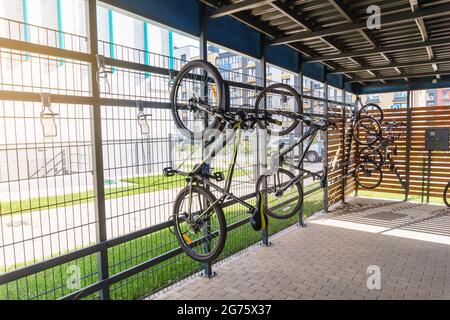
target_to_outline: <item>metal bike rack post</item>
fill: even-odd
[[[328,110],[329,104],[328,83],[326,77],[326,71],[324,71],[324,75],[325,83],[324,81],[325,101],[324,118],[328,120]],[[328,132],[325,132],[324,142],[323,163],[324,171],[328,166]],[[329,207],[328,194],[328,187],[327,185],[324,189],[324,212],[328,212]]]
[[[266,37],[262,34],[260,40],[261,52],[261,57],[260,61],[261,67],[261,75],[259,75],[262,79],[264,89],[267,85],[267,74],[266,45]],[[262,245],[266,246],[270,246],[268,226],[265,227],[267,228],[262,229]],[[266,143],[264,142],[261,144],[263,153],[261,154],[265,157],[267,155],[266,148]],[[268,183],[264,182],[263,187],[265,189],[267,188],[267,184]],[[265,205],[267,205],[267,197],[262,200],[265,201]],[[264,101],[265,105],[266,101]]]
[[[346,154],[347,156],[346,147],[346,97],[347,97],[345,88],[342,92],[343,96],[342,115],[342,145],[341,145],[343,152],[342,174],[342,185],[341,196],[341,200],[345,205],[345,192],[347,181],[347,169],[348,171],[347,163],[347,159]]]
[[[405,196],[404,201],[408,201],[410,189],[410,162],[411,158],[412,138],[412,122],[411,95],[411,91],[412,90],[408,89],[407,94],[407,121],[406,126],[407,124],[406,146],[406,164],[405,185],[406,183]]]
[[[88,27],[90,40],[89,45],[92,58],[90,79],[92,92],[93,97],[95,101],[92,106],[91,119],[91,130],[93,145],[92,150],[94,190],[95,212],[97,221],[96,226],[97,242],[103,242],[107,240],[106,214],[105,205],[104,175],[102,141],[101,110],[100,101],[100,91],[99,84],[97,80],[98,66],[94,61],[98,53],[97,18],[97,0],[89,0],[87,5]],[[102,249],[98,254],[98,274],[99,282],[103,281],[109,278],[108,252],[107,249]],[[101,289],[99,295],[102,300],[110,300],[110,289],[108,284]]]
[[[304,86],[304,81],[302,69],[302,64],[300,60],[300,71],[299,75],[300,79],[300,91],[302,102],[302,109],[298,111],[302,114],[304,110],[303,106]],[[303,195],[302,204],[299,210],[298,217],[298,225],[301,227],[305,227],[307,226],[305,222],[304,221],[304,193]],[[304,144],[303,142],[302,142],[299,146],[299,156],[301,160],[303,156]],[[304,126],[303,122],[300,122],[300,126],[296,129],[300,132],[299,137],[303,134],[304,130]],[[302,190],[304,190],[304,179],[302,178],[300,182],[302,186]],[[302,162],[301,166],[302,170],[304,166]],[[300,59],[301,61],[301,56]]]
[[[353,111],[353,115],[352,132],[352,140],[353,138],[354,133],[355,127],[354,129],[358,110],[358,104],[360,101],[360,97],[358,93],[356,97],[356,102],[355,107]],[[355,183],[355,195],[357,198],[359,191],[359,187],[357,183]],[[359,150],[359,145],[360,144],[356,143],[356,154],[358,154]]]
[[[200,31],[199,41],[200,55],[200,59],[206,61],[208,57],[207,38],[207,20],[206,7],[204,3],[199,3]],[[211,278],[217,275],[216,272],[213,271],[211,262],[206,262],[204,265],[203,277]],[[208,148],[202,148],[202,158],[208,153]],[[205,88],[204,96],[208,96],[207,88]],[[207,115],[205,119],[206,124],[208,123]],[[204,246],[209,246],[206,242]],[[208,190],[209,188],[207,185],[206,187]],[[208,229],[209,227],[209,220],[208,222]],[[207,143],[204,140],[203,143]],[[206,249],[209,250],[209,247]],[[207,232],[209,231],[207,228]]]

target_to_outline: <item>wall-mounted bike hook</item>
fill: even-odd
[[[51,106],[51,95],[47,93],[41,93],[42,110],[40,114],[40,119],[43,130],[43,134],[45,138],[53,138],[57,136],[57,128],[55,118],[58,114],[52,111]]]
[[[147,118],[153,116],[150,114],[145,114],[144,111],[145,102],[143,101],[136,101],[136,107],[138,108],[139,112],[137,116],[138,123],[141,129],[141,134],[146,135],[150,134],[150,127],[148,123]]]

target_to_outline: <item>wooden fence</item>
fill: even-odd
[[[399,198],[409,199],[413,198],[426,201],[427,197],[432,197],[434,201],[440,201],[445,187],[450,180],[450,151],[433,151],[429,153],[425,147],[425,129],[430,128],[450,128],[450,106],[435,106],[431,107],[413,107],[409,110],[405,108],[399,109],[384,109],[385,118],[384,122],[396,121],[405,123],[407,127],[400,127],[394,131],[401,133],[401,137],[396,140],[397,154],[393,158],[400,175],[409,187],[403,188],[396,174],[392,172],[388,166],[383,167],[383,181],[376,189],[370,190],[371,194],[383,197],[387,195],[397,194]],[[343,185],[343,179],[330,185],[328,192],[330,206],[342,200],[342,194],[348,195],[363,189],[356,184],[352,175],[355,167],[355,155],[359,147],[353,139],[349,164],[349,174],[346,178],[347,183]],[[342,138],[350,139],[352,127],[350,116],[345,116],[345,130],[340,130],[328,133],[329,145],[329,161],[332,161],[337,149],[347,145]],[[342,152],[339,158],[340,162],[345,165],[345,156]],[[411,138],[408,142],[408,128],[410,131]],[[336,176],[332,173],[331,180]],[[428,163],[430,161],[428,171]]]

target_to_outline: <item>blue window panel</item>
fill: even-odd
[[[314,62],[316,63],[306,63],[302,65],[302,69],[303,75],[307,77],[317,81],[322,82],[322,83],[326,81],[325,76],[325,66],[320,63]]]
[[[216,19],[209,19],[207,23],[207,28],[208,40],[216,44],[249,56],[258,59],[260,59],[262,53],[260,46],[260,33],[232,18],[227,16]]]
[[[141,16],[170,27],[187,33],[195,36],[199,36],[199,4],[197,0],[125,0],[103,0],[102,2],[122,9]]]
[[[300,73],[300,58],[299,53],[290,48],[286,46],[269,46],[266,51],[267,57],[267,62],[295,73]]]

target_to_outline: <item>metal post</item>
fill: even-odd
[[[427,168],[427,180],[426,201],[427,205],[430,201],[430,185],[431,175],[432,157],[432,151],[430,150],[428,151]]]
[[[208,43],[207,36],[207,22],[206,7],[204,3],[199,3],[200,32],[199,40],[200,54],[200,59],[206,61],[207,61],[208,57],[208,53],[207,44]],[[216,276],[216,273],[212,270],[212,266],[211,262],[205,262],[204,267],[203,276],[209,278]],[[202,156],[208,155],[208,148],[202,148],[203,152]],[[204,88],[206,92],[202,93],[206,96],[208,95],[207,88]],[[205,118],[205,123],[207,123],[209,119]],[[205,243],[206,247],[209,244]],[[206,144],[206,141],[202,142]],[[208,228],[206,232],[209,232]],[[209,226],[209,220],[208,223]],[[206,249],[209,250],[209,248]]]
[[[324,143],[323,161],[324,171],[328,166],[328,132],[325,132]],[[329,105],[328,84],[327,80],[325,80],[324,84],[325,96],[325,103],[324,118],[328,120],[328,109]],[[324,212],[328,212],[329,207],[328,194],[328,187],[327,185],[324,189]],[[326,75],[325,78],[326,79]]]
[[[357,121],[356,119],[358,112],[358,103],[360,103],[360,98],[359,94],[357,94],[356,99],[356,103],[353,111],[352,118],[352,135],[351,139],[353,140],[353,136],[355,128],[355,122]],[[359,196],[358,195],[359,187],[357,183],[355,183],[355,197]],[[359,150],[359,145],[360,144],[356,143],[356,154],[358,154]],[[350,153],[351,155],[351,150]]]
[[[261,75],[258,75],[262,78],[263,84],[262,82],[263,87],[267,87],[267,71],[266,48],[266,37],[263,35],[261,35],[260,42],[261,49],[261,53],[262,55],[260,60],[261,68]],[[270,246],[271,244],[269,240],[269,236],[268,227],[267,225],[266,228],[262,229],[262,244],[266,246]],[[263,155],[265,158],[267,154],[266,151],[266,143],[265,140],[262,144],[262,148],[264,152]],[[264,189],[268,188],[267,187],[266,181],[263,186]],[[267,201],[267,197],[263,199],[263,201]],[[265,105],[266,101],[264,101]]]
[[[95,210],[97,223],[96,226],[97,242],[102,242],[107,240],[106,216],[105,204],[104,175],[103,161],[102,140],[101,113],[101,107],[99,102],[100,96],[100,90],[97,78],[98,67],[96,61],[96,57],[98,53],[97,24],[97,0],[89,0],[87,10],[89,35],[90,41],[89,45],[92,58],[91,67],[91,74],[90,78],[92,93],[95,102],[92,107],[91,116],[91,130],[93,146],[92,148],[93,166],[93,170]],[[107,249],[103,249],[98,254],[98,276],[100,282],[109,278],[108,255]],[[100,299],[105,300],[110,300],[110,289],[108,284],[99,293]]]
[[[302,115],[304,112],[303,108],[304,86],[304,79],[302,69],[302,65],[300,62],[300,71],[299,75],[300,79],[300,91],[302,102],[302,107],[299,111]],[[299,221],[298,225],[301,227],[307,227],[306,223],[304,221],[304,194],[302,204],[299,210],[298,217],[298,221]],[[304,145],[303,141],[299,146],[299,159],[303,158]],[[303,122],[300,122],[299,131],[299,136],[302,136],[304,132],[304,126]],[[300,182],[302,186],[303,191],[304,189],[304,179],[302,178]],[[302,170],[304,168],[304,164],[302,163],[301,162],[301,166]]]
[[[410,189],[410,162],[411,158],[412,138],[412,120],[411,91],[412,90],[408,89],[407,96],[407,121],[406,150],[406,168],[405,181],[406,187],[405,192],[405,196],[404,201],[408,201]]]
[[[345,191],[347,183],[347,162],[348,162],[346,158],[347,153],[346,150],[346,91],[344,88],[342,92],[343,96],[342,115],[342,151],[343,155],[342,172],[342,185],[341,196],[341,200],[345,205]]]

